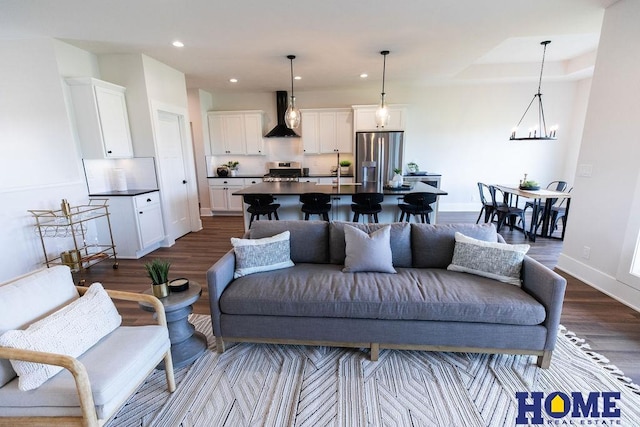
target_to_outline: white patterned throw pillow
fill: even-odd
[[[481,241],[456,232],[455,239],[454,255],[451,264],[446,268],[449,270],[470,273],[519,286],[521,285],[520,273],[523,260],[530,247],[527,243],[514,245],[503,243]]]
[[[290,232],[286,231],[270,237],[255,239],[249,239],[231,238],[231,244],[233,245],[236,259],[236,268],[234,274],[234,278],[238,278],[249,274],[280,269],[290,267],[294,265],[290,257]]]
[[[61,309],[30,325],[25,330],[9,330],[0,336],[0,346],[67,355],[74,357],[78,357],[119,326],[122,319],[112,301],[100,283],[94,283],[84,295]],[[63,369],[59,366],[15,360],[10,361],[19,378],[19,389],[25,391],[34,389],[38,387]]]

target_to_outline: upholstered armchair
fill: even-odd
[[[68,425],[101,426],[112,417],[160,362],[164,360],[168,390],[173,393],[175,386],[169,340],[163,304],[156,298],[149,295],[117,291],[105,291],[98,282],[88,288],[75,286],[68,266],[58,266],[39,270],[0,285],[0,425]],[[156,311],[157,325],[122,326],[120,317],[110,299],[146,302],[153,305]]]

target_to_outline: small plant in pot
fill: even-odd
[[[402,186],[403,184],[402,169],[398,168],[394,168],[393,171],[394,171],[394,175],[392,179],[392,187],[393,187],[397,188]]]
[[[239,162],[237,161],[228,161],[226,165],[230,172],[231,177],[232,176],[236,176],[238,170]]]
[[[339,164],[341,169],[340,170],[341,174],[349,174],[350,172],[351,161],[347,160],[341,160]]]
[[[154,259],[150,262],[143,264],[148,274],[152,281],[152,287],[153,295],[159,298],[163,298],[169,295],[169,284],[168,275],[171,263],[165,260]]]

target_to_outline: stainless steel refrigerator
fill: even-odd
[[[382,184],[386,184],[393,176],[395,167],[402,169],[403,165],[403,131],[395,131],[391,132],[356,132],[356,155],[355,160],[356,182],[364,183],[373,182]]]

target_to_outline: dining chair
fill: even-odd
[[[559,191],[561,192],[565,190],[567,186],[567,181],[556,180],[549,183],[546,187],[547,190]],[[546,202],[551,204],[549,205],[553,207],[558,200],[557,198],[553,198],[540,201],[539,209],[544,212]],[[539,226],[543,219],[542,215],[537,215],[536,219],[532,217],[532,222]],[[525,214],[528,207],[533,210],[534,205],[534,201],[526,201],[524,208]]]
[[[516,218],[519,218],[522,224],[522,230],[527,235],[525,218],[524,213],[524,209],[519,208],[516,206],[510,206],[507,202],[504,192],[490,184],[489,188],[493,204],[493,209],[498,218],[497,229],[498,233],[506,221],[509,225],[511,231],[516,223]],[[498,200],[504,200],[504,202],[498,202]]]
[[[484,211],[484,222],[486,223],[493,219],[496,214],[494,210],[492,197],[490,192],[489,185],[479,182],[477,184],[479,191],[482,207],[477,218],[476,223],[477,224],[482,216]]]
[[[563,198],[558,205],[551,206],[551,212],[549,236],[557,229],[557,224],[559,220],[561,220],[563,229],[564,231],[566,229],[566,225],[567,219],[565,201],[566,203],[567,199]],[[572,191],[573,187],[566,192],[569,193]]]
[[[351,209],[354,214],[352,222],[359,222],[359,215],[368,215],[370,219],[372,216],[375,223],[379,223],[378,215],[382,210],[381,202],[382,202],[385,196],[381,193],[359,193],[352,195],[352,202]]]
[[[251,195],[248,194],[243,196],[244,203],[248,204],[247,212],[251,214],[249,225],[249,229],[254,219],[259,220],[261,215],[266,215],[270,221],[273,214],[276,220],[279,220],[277,210],[280,206],[280,204],[274,203],[275,200],[273,196],[268,194],[266,195],[261,194]]]
[[[433,210],[430,205],[436,202],[437,198],[437,195],[431,193],[421,192],[407,193],[402,199],[404,203],[399,203],[397,207],[401,210],[400,223],[404,220],[406,214],[406,221],[409,222],[412,214],[416,217],[420,216],[422,223],[430,224],[430,219],[429,215]]]

